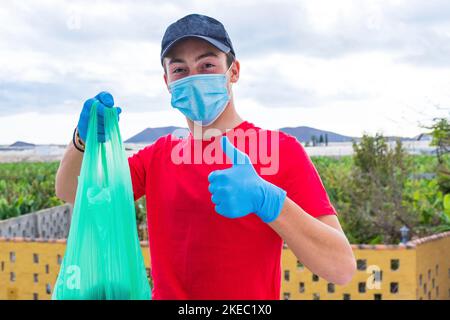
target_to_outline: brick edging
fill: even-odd
[[[52,238],[48,239],[44,238],[38,238],[20,237],[0,237],[0,242],[12,242],[16,243],[25,242],[31,242],[50,243],[66,243],[68,239],[56,239]]]
[[[428,236],[410,241],[407,243],[415,246],[420,245],[429,242],[448,237],[450,237],[450,231],[445,231],[447,232],[444,232]]]
[[[16,243],[25,242],[29,242],[50,243],[67,243],[67,239],[55,239],[51,238],[51,239],[42,238],[38,238],[18,237],[0,237],[0,242],[12,242]],[[148,246],[148,241],[141,241],[139,242],[141,246]]]
[[[450,237],[450,231],[447,231],[410,241],[405,244],[379,244],[375,245],[365,244],[351,244],[352,249],[371,250],[403,249],[410,249],[414,248],[419,245],[440,239]],[[52,243],[66,243],[68,239],[54,239],[36,238],[14,237],[0,237],[0,242],[12,242],[16,243],[23,242],[29,242]],[[140,245],[146,247],[149,245],[147,241],[140,241]]]

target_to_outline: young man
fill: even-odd
[[[172,98],[172,106],[184,113],[191,134],[182,139],[168,134],[130,157],[129,162],[135,200],[145,195],[147,200],[147,214],[152,270],[154,299],[280,299],[281,253],[283,239],[299,260],[313,272],[328,281],[338,284],[347,284],[355,271],[355,259],[317,172],[302,146],[294,137],[275,131],[263,130],[242,119],[235,109],[232,87],[239,79],[240,66],[229,37],[221,22],[206,16],[193,14],[180,19],[168,27],[162,41],[161,62],[164,69],[164,80]],[[113,107],[113,97],[104,91],[84,104],[73,143],[69,144],[58,171],[56,181],[56,194],[68,202],[74,201],[82,157],[82,141],[86,139],[88,118],[92,103],[98,99],[100,108]],[[99,139],[104,142],[101,124],[103,119],[100,112]]]

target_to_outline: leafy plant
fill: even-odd
[[[405,224],[411,231],[413,236],[422,236],[450,229],[448,209],[444,209],[444,199],[450,200],[440,189],[436,173],[436,157],[429,155],[407,155],[402,148],[401,141],[396,142],[395,146],[390,146],[383,136],[377,135],[373,137],[365,135],[359,144],[354,144],[355,155],[338,158],[322,157],[311,157],[322,179],[331,201],[338,211],[338,216],[350,242],[355,243],[398,243],[400,239],[400,227]]]
[[[4,163],[0,164],[0,219],[5,219],[18,216],[27,213],[62,204],[63,202],[56,197],[54,184],[56,171],[58,166],[57,162],[37,162],[33,163]]]
[[[19,216],[28,213],[60,205],[65,203],[55,196],[55,177],[59,162],[22,162],[20,163],[0,163],[0,220],[6,219]],[[145,227],[146,217],[145,196],[136,202],[136,215],[138,227],[141,226],[140,231],[141,239],[146,238],[146,231]]]

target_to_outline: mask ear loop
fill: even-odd
[[[230,71],[234,63],[234,60],[230,65],[226,72],[224,73],[225,77],[229,71]]]
[[[227,84],[228,82],[228,78],[230,81],[230,87],[229,89],[227,85],[228,96],[229,95],[230,97],[231,93],[231,87],[233,83],[231,81],[231,75],[230,78],[227,76],[228,73],[231,69],[234,63],[234,60],[230,65],[226,72],[224,74],[227,79]]]

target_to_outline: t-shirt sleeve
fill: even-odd
[[[149,164],[151,160],[151,156],[153,149],[153,144],[140,150],[128,158],[132,184],[134,196],[135,201],[145,195],[147,178]]]
[[[303,146],[292,135],[285,137],[285,143],[281,143],[280,162],[280,168],[283,167],[283,184],[288,197],[301,207],[304,211],[314,217],[325,215],[332,215],[337,213],[330,201],[327,193],[318,172]]]

